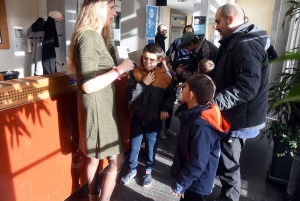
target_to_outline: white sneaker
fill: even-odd
[[[176,135],[178,134],[173,131],[169,129],[165,129],[165,134],[173,136],[178,136]]]
[[[160,138],[165,139],[166,139],[166,136],[163,130],[161,130],[160,134]]]

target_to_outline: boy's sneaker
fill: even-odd
[[[162,131],[161,129],[160,134],[160,138],[165,139],[166,139],[166,136],[163,129]]]
[[[130,172],[121,178],[120,183],[124,185],[126,185],[132,178],[136,176],[137,172],[138,171],[132,171],[134,172]]]
[[[145,174],[143,178],[144,178],[142,185],[144,187],[150,187],[152,184],[152,179],[151,174]]]
[[[165,129],[165,134],[174,136],[178,136],[176,135],[178,134],[173,131],[169,129]]]

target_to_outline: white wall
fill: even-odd
[[[139,59],[142,54],[142,50],[147,43],[147,41],[145,37],[146,29],[145,23],[146,19],[146,5],[155,5],[155,0],[127,0],[125,1],[121,1],[121,6],[122,8],[120,24],[121,28],[121,37],[120,46],[126,46],[129,50],[129,58],[139,63]]]
[[[15,37],[15,28],[23,28],[24,34],[24,39],[27,39],[26,33],[29,26],[35,22],[38,17],[38,7],[37,0],[5,0],[7,19],[8,29],[9,35],[10,49],[0,49],[0,71],[13,70],[17,70],[21,72],[19,77],[30,76],[30,64],[32,55],[25,50],[25,56],[18,57],[14,55],[14,47],[13,40]]]
[[[239,4],[244,10],[251,23],[252,23],[258,26],[263,30],[267,31],[268,35],[270,35],[271,24],[273,11],[274,11],[274,6],[275,0],[267,0],[263,1],[259,0],[250,0],[252,1],[246,0],[235,0],[235,3]]]

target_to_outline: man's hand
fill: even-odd
[[[184,194],[180,194],[175,192],[171,189],[169,189],[173,192],[171,193],[176,196],[181,196],[184,200]]]
[[[168,112],[161,111],[160,114],[160,119],[163,120],[168,118],[169,116]]]
[[[143,79],[143,82],[147,85],[151,84],[155,79],[154,72],[152,72],[148,73]]]

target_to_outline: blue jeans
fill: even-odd
[[[143,138],[144,135],[145,137],[145,157],[146,170],[150,171],[150,173],[153,165],[154,165],[155,161],[155,153],[157,149],[157,136],[161,129],[161,120],[155,120],[151,122],[144,123],[141,121],[135,116],[133,116],[131,120],[130,138],[131,148],[131,149],[129,157],[129,167],[131,172],[136,170],[136,168],[138,165],[138,156]]]

